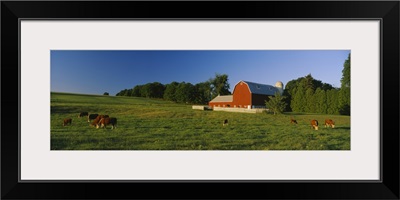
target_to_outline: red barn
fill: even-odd
[[[283,90],[283,86],[282,82],[278,81],[274,86],[263,84],[255,83],[247,81],[239,81],[235,86],[232,95],[220,95],[215,98],[209,102],[209,107],[223,107],[244,108],[248,108],[265,107],[265,100],[269,100],[269,96],[274,96],[276,91],[282,94]]]

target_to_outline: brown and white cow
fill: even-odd
[[[335,124],[333,120],[331,119],[325,119],[324,127],[325,125],[325,127],[329,127],[334,128],[335,126]]]
[[[311,120],[311,127],[316,130],[318,130],[318,121],[314,119],[315,120]]]
[[[90,122],[90,120],[93,120],[97,118],[98,114],[89,114],[88,117],[88,122]]]
[[[96,126],[97,128],[98,124],[102,118],[110,117],[107,115],[99,115],[92,121],[91,126]]]
[[[63,120],[63,126],[65,126],[69,124],[70,126],[72,123],[72,119],[71,118],[67,118]]]
[[[108,117],[100,119],[99,123],[98,123],[96,128],[102,127],[100,128],[106,128],[107,125],[111,125],[113,130],[115,127],[116,129],[117,122],[117,118],[111,117],[113,118]]]
[[[81,112],[78,116],[78,118],[86,116],[88,116],[88,112]]]

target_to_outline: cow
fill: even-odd
[[[228,125],[228,120],[226,118],[223,122],[223,126]]]
[[[88,112],[81,112],[78,116],[78,118],[86,116],[88,116]]]
[[[102,118],[106,118],[110,116],[108,115],[99,115],[94,119],[99,119],[100,120]]]
[[[311,128],[317,130],[318,130],[318,121],[314,119],[314,120],[311,121]]]
[[[63,126],[65,126],[69,124],[70,126],[72,123],[72,119],[70,118],[65,118],[63,121]]]
[[[102,118],[110,117],[107,115],[99,115],[92,121],[91,126],[96,126],[97,128],[97,125],[100,121]]]
[[[97,119],[95,118],[99,115],[97,114],[89,114],[88,117],[88,122],[90,122],[90,120]]]
[[[100,120],[96,127],[97,128],[101,127],[102,128],[106,128],[107,125],[111,125],[112,126],[111,130],[112,129],[116,128],[117,122],[117,118],[111,117],[113,118],[108,117],[104,118],[100,119]]]
[[[291,118],[291,119],[290,123],[293,124],[297,124],[297,120]]]
[[[335,124],[333,120],[329,119],[325,119],[324,127],[325,125],[325,127],[329,127],[334,128],[335,126]]]
[[[108,118],[110,116],[108,115],[98,115],[102,118]]]

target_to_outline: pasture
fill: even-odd
[[[326,115],[299,113],[287,113],[280,115],[275,115],[263,113],[252,114],[248,113],[235,113],[229,112],[193,110],[191,105],[179,104],[160,100],[143,98],[87,95],[58,93],[51,93],[51,150],[350,150],[350,116]],[[113,130],[109,127],[102,129],[89,126],[86,117],[78,118],[78,114],[85,111],[90,113],[105,114],[118,119],[117,128]],[[325,128],[323,125],[325,118],[332,118],[336,123],[335,129]],[[320,125],[318,131],[311,129],[310,123],[311,119],[317,119]],[[72,125],[63,126],[63,118],[72,118]],[[297,119],[298,125],[290,123],[290,118]],[[228,119],[228,125],[222,126],[224,119]]]

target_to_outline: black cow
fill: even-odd
[[[228,120],[226,118],[223,122],[223,126],[228,125]]]
[[[93,120],[97,118],[98,114],[92,114],[88,115],[88,122],[90,122],[90,120]]]
[[[78,118],[85,116],[88,116],[88,112],[81,112],[78,116]]]

